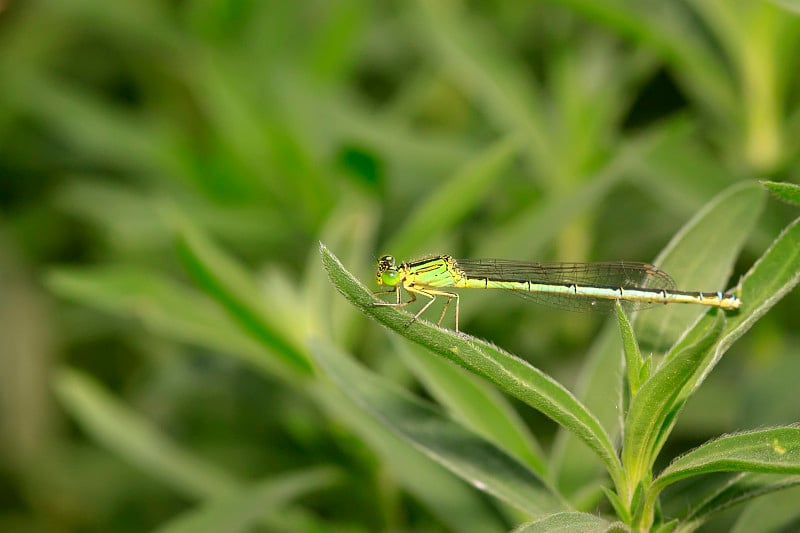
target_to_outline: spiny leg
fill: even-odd
[[[452,299],[456,298],[456,332],[458,329],[459,294],[455,293],[426,288],[422,289],[411,285],[403,287],[411,294],[417,293],[430,298],[431,300],[420,309],[408,324],[409,325],[419,318],[434,302],[437,296],[443,296],[447,298],[447,300],[437,325],[441,326],[441,324]]]
[[[450,304],[453,299],[457,300],[456,301],[455,314],[455,331],[458,332],[459,330],[459,310],[460,304],[459,295],[456,293],[439,292],[440,295],[447,296],[447,300],[444,306],[439,320],[437,325],[441,326],[442,323]]]
[[[412,286],[406,286],[405,288],[412,296],[417,293],[430,298],[430,301],[425,304],[409,321],[405,326],[408,327],[420,317],[434,302],[436,298],[436,293],[424,290],[418,289]]]
[[[418,288],[411,284],[401,286],[406,290],[410,297],[409,301],[401,302],[401,291],[400,286],[396,287],[397,302],[388,302],[380,301],[371,303],[374,306],[399,307],[404,307],[416,301],[416,293],[431,299],[409,320],[405,327],[408,327],[420,317],[435,301],[437,295],[446,296],[447,300],[437,325],[441,326],[441,324],[452,299],[456,298],[456,311],[455,330],[458,331],[459,305],[459,295],[456,293],[427,289]],[[379,294],[391,291],[381,291],[372,294]]]

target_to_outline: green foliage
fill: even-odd
[[[398,332],[402,332],[407,338],[497,384],[505,391],[544,413],[572,431],[600,456],[612,475],[620,473],[620,466],[609,437],[591,413],[564,387],[522,359],[514,356],[480,339],[464,337],[458,333],[419,321],[409,324],[410,315],[390,307],[372,305],[375,300],[371,292],[346,271],[338,260],[322,245],[321,250],[324,263],[333,283],[341,292],[366,313]]]
[[[796,205],[800,205],[800,186],[795,184],[782,182],[765,181],[761,184],[777,197],[785,201]]]
[[[657,5],[626,0],[477,3],[419,0],[410,2],[238,0],[0,1],[0,336],[4,339],[0,362],[0,529],[34,531],[250,530],[281,531],[532,531],[563,530],[750,531],[754,523],[774,531],[797,524],[797,404],[793,398],[799,358],[797,203],[800,27],[796,1],[702,0]],[[373,306],[373,260],[386,252],[404,260],[433,253],[528,260],[649,260],[671,274],[682,290],[736,290],[744,303],[739,313],[715,313],[693,306],[669,306],[615,319],[545,310],[503,294],[463,294],[460,335],[399,310]]]
[[[533,472],[481,438],[451,420],[431,407],[400,390],[394,390],[392,384],[359,367],[343,354],[337,353],[321,343],[314,343],[311,348],[324,372],[356,403],[398,434],[438,462],[467,481],[526,513],[533,515],[549,513],[562,507],[557,496]]]
[[[621,465],[614,450],[609,453],[610,437],[586,407],[557,383],[523,361],[478,339],[445,330],[420,320],[409,322],[409,314],[395,308],[372,305],[372,294],[342,268],[341,263],[322,245],[322,260],[334,285],[361,310],[407,338],[493,382],[505,392],[520,399],[541,412],[575,435],[594,451],[605,465],[616,491],[610,498],[619,518],[635,531],[681,527],[678,522],[654,523],[658,495],[668,485],[683,478],[722,471],[772,473],[790,476],[800,473],[800,438],[796,427],[787,427],[723,437],[704,445],[676,460],[658,476],[653,475],[655,462],[685,403],[726,350],[771,306],[800,282],[800,222],[799,218],[779,236],[740,283],[740,291],[748,306],[727,319],[720,310],[709,309],[676,341],[657,370],[646,372],[646,379],[639,383],[643,361],[630,323],[618,304],[617,311],[627,365],[635,365],[629,372],[630,405],[623,413]],[[416,444],[436,455],[442,455],[435,445],[402,429],[405,423],[401,416],[389,416],[379,405],[390,401],[388,389],[377,386],[368,393],[353,384],[369,380],[367,375],[360,378],[353,373],[348,379],[328,362],[324,366],[348,393],[378,412],[377,417]],[[710,507],[706,512],[685,517],[690,527],[695,527],[720,508]],[[686,237],[673,242],[673,253],[698,246],[699,241]],[[554,513],[551,519],[580,525],[580,515]],[[475,475],[465,473],[465,467],[450,465],[451,469],[474,482]],[[716,222],[713,216],[704,216],[698,226]],[[771,480],[759,489],[767,493],[775,482]],[[794,481],[780,480],[781,488],[792,486]],[[441,435],[441,443],[451,443],[452,437]],[[484,486],[493,484],[484,478],[478,481]],[[503,499],[496,489],[486,488]],[[546,502],[549,496],[539,496],[541,502]]]
[[[589,513],[567,512],[553,514],[544,518],[527,523],[515,529],[515,533],[531,533],[553,531],[576,532],[605,532],[624,531],[624,528],[619,528],[596,516]]]

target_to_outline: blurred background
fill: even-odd
[[[180,0],[168,1],[0,0],[0,505],[1,531],[138,531],[154,529],[241,484],[267,478],[274,505],[262,514],[260,528],[266,531],[446,531],[460,528],[444,503],[399,481],[389,449],[369,440],[379,429],[365,430],[323,399],[303,351],[308,336],[324,337],[355,354],[378,372],[422,394],[402,360],[393,356],[391,336],[357,312],[331,287],[318,259],[320,239],[366,283],[373,284],[375,258],[385,253],[408,259],[430,253],[537,260],[652,260],[679,228],[718,193],[736,183],[760,180],[796,181],[800,176],[800,19],[789,2],[694,0],[666,2],[563,0],[490,3],[449,0],[386,1]],[[689,406],[675,433],[677,452],[722,432],[800,421],[797,399],[788,395],[800,374],[800,296],[788,296],[732,349]],[[514,298],[470,294],[462,303],[461,328],[522,356],[571,387],[604,318],[542,310]],[[175,229],[188,227],[235,276],[245,273],[254,298],[264,304],[265,335],[256,339],[192,267]],[[731,286],[797,213],[789,206],[770,199],[736,266]],[[495,524],[515,525],[484,496],[464,484]],[[547,447],[555,427],[527,411],[523,414]]]

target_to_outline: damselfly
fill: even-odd
[[[457,332],[459,325],[459,294],[442,289],[455,288],[506,289],[539,303],[570,310],[592,310],[605,311],[613,308],[618,300],[634,310],[659,304],[688,303],[719,307],[725,310],[734,310],[740,308],[741,300],[733,293],[688,291],[676,290],[674,281],[667,273],[650,264],[633,262],[563,263],[533,263],[496,259],[454,259],[446,254],[397,264],[394,257],[386,255],[377,260],[377,283],[396,293],[396,302],[375,302],[380,306],[403,307],[415,301],[418,294],[429,299],[410,321],[415,321],[431,306],[438,295],[448,298],[439,320],[440,326],[451,302],[455,299],[455,326]],[[402,301],[402,289],[410,295],[409,301]]]

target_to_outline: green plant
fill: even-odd
[[[765,202],[757,181],[788,202],[798,194],[788,182],[800,175],[800,94],[796,58],[800,52],[797,2],[694,0],[656,3],[625,0],[522,2],[286,0],[31,0],[0,3],[0,440],[0,530],[137,531],[152,529],[322,531],[503,531],[553,507],[612,515],[608,469],[624,443],[619,416],[634,390],[641,391],[666,351],[695,322],[700,309],[672,308],[643,312],[632,321],[637,343],[628,342],[629,372],[623,372],[619,328],[594,315],[566,316],[497,295],[471,295],[461,303],[462,329],[530,359],[542,386],[583,414],[573,423],[583,439],[468,372],[393,333],[388,336],[332,289],[318,260],[320,240],[364,281],[377,253],[409,258],[429,253],[561,261],[648,260],[693,216],[657,261],[686,288],[720,288],[747,269],[795,215],[791,204]],[[734,345],[685,405],[655,464],[730,430],[790,424],[800,419],[791,389],[800,371],[798,293],[785,297]],[[316,360],[344,352],[387,390],[412,391],[390,405],[408,416],[401,428],[447,458],[447,467],[348,396]],[[707,531],[776,530],[798,520],[793,488],[716,515],[702,527]],[[708,506],[773,487],[774,473],[738,479],[708,475]],[[691,516],[674,505],[702,488],[695,477],[673,484],[660,494],[661,516]],[[464,481],[455,471],[510,480],[508,486]],[[576,517],[562,512],[540,525],[561,527]],[[639,442],[653,456],[662,442]],[[444,444],[432,426],[449,430]],[[597,521],[582,514],[585,530]]]
[[[687,326],[681,312],[660,318],[660,336],[668,335],[670,347],[659,361],[641,355],[632,325],[618,304],[617,315],[625,356],[626,402],[619,402],[618,427],[608,430],[592,412],[592,405],[583,403],[560,384],[522,359],[479,339],[450,331],[421,321],[408,324],[408,314],[391,308],[372,306],[373,294],[348,273],[326,247],[321,246],[322,260],[335,287],[365,313],[410,340],[488,380],[505,392],[546,415],[589,447],[603,464],[612,487],[603,489],[619,522],[579,513],[557,488],[554,459],[542,456],[540,449],[528,447],[526,455],[519,453],[527,439],[498,426],[518,427],[512,419],[483,422],[482,428],[469,419],[461,424],[392,386],[319,341],[311,348],[322,368],[347,395],[391,429],[459,475],[521,511],[537,516],[518,531],[546,531],[557,524],[568,531],[604,530],[661,531],[693,531],[712,514],[744,500],[800,484],[800,427],[792,426],[755,430],[718,437],[679,457],[658,473],[654,465],[685,404],[731,345],[800,281],[800,219],[786,228],[737,285],[745,305],[741,311],[729,316],[711,309]],[[724,263],[733,260],[731,240],[740,241],[751,225],[735,225],[721,236],[716,218],[721,214],[747,216],[759,194],[750,187],[738,187],[710,205],[676,237],[661,258],[665,264],[696,256],[696,264],[687,266],[718,276],[727,269]],[[666,517],[659,509],[663,489],[681,480],[721,472],[735,473],[693,502],[684,514]],[[441,366],[434,372],[421,368],[432,388],[458,386],[451,383],[462,378],[451,368],[452,377]],[[480,408],[462,396],[454,399],[463,415]],[[614,447],[612,435],[622,435],[620,448]],[[566,454],[556,460],[575,461]],[[725,243],[728,255],[718,254]]]

